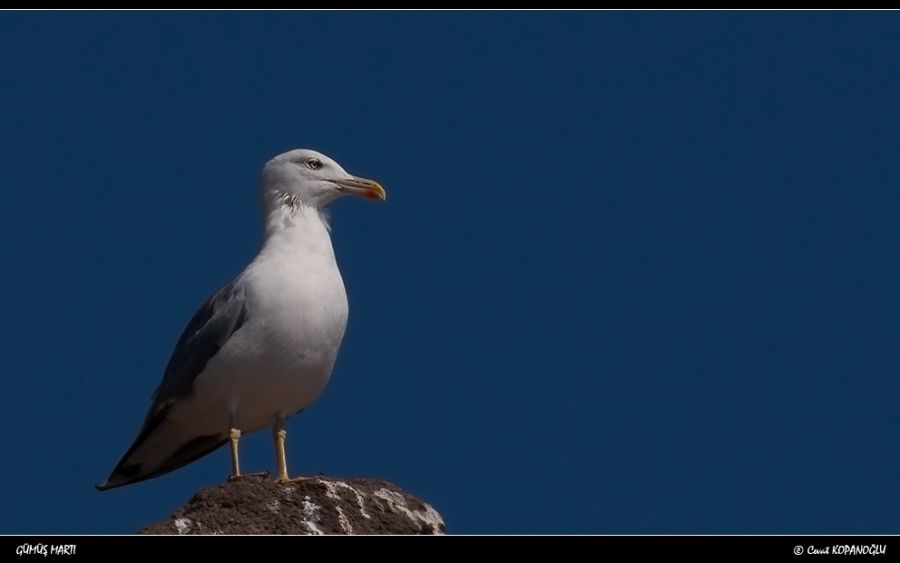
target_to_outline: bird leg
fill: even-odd
[[[235,428],[230,428],[230,435],[231,450],[232,462],[232,471],[229,480],[234,481],[245,477],[258,476],[267,478],[269,474],[265,471],[261,472],[244,475],[241,475],[239,466],[238,443],[242,434],[240,430]]]
[[[300,482],[309,478],[303,477],[289,478],[287,470],[285,449],[286,431],[283,425],[284,421],[278,417],[273,427],[273,437],[275,442],[278,472],[278,476],[277,481],[282,483],[291,482]]]
[[[233,480],[240,478],[239,458],[238,449],[238,442],[241,436],[241,430],[234,428],[230,428],[230,437],[232,464],[232,470],[230,479]]]

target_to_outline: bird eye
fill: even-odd
[[[312,169],[316,170],[322,167],[322,164],[320,160],[314,158],[307,161],[307,166]]]

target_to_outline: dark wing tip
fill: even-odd
[[[225,444],[229,440],[220,434],[197,436],[185,443],[165,461],[159,463],[157,467],[144,473],[140,464],[129,464],[124,461],[131,454],[131,450],[119,464],[107,480],[101,483],[94,484],[97,491],[103,491],[143,481],[163,475],[181,467],[211,452]]]

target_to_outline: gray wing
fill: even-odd
[[[166,368],[162,381],[153,396],[153,407],[160,407],[191,392],[196,378],[204,369],[209,360],[215,355],[235,332],[240,329],[247,317],[247,302],[243,284],[237,278],[211,296],[196,312],[181,335]]]
[[[162,381],[153,396],[153,401],[138,436],[105,482],[97,485],[97,489],[104,490],[148,479],[176,469],[221,446],[226,441],[222,435],[198,436],[180,436],[165,427],[166,418],[169,411],[178,401],[192,393],[194,381],[210,360],[244,323],[247,317],[247,302],[244,288],[239,277],[215,293],[197,310],[180,337],[166,368]],[[171,452],[164,456],[156,455],[153,443],[162,440],[180,440]]]

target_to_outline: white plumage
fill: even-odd
[[[347,174],[336,162],[318,152],[300,149],[277,156],[264,166],[259,188],[259,200],[264,220],[264,240],[259,252],[241,274],[207,300],[195,314],[179,340],[137,439],[104,483],[96,485],[101,490],[140,481],[172,471],[232,441],[232,476],[239,476],[237,444],[241,433],[273,426],[280,479],[286,479],[283,420],[305,408],[318,397],[328,382],[347,325],[348,303],[343,281],[337,264],[322,209],[346,193],[384,200],[385,192],[377,182]]]

